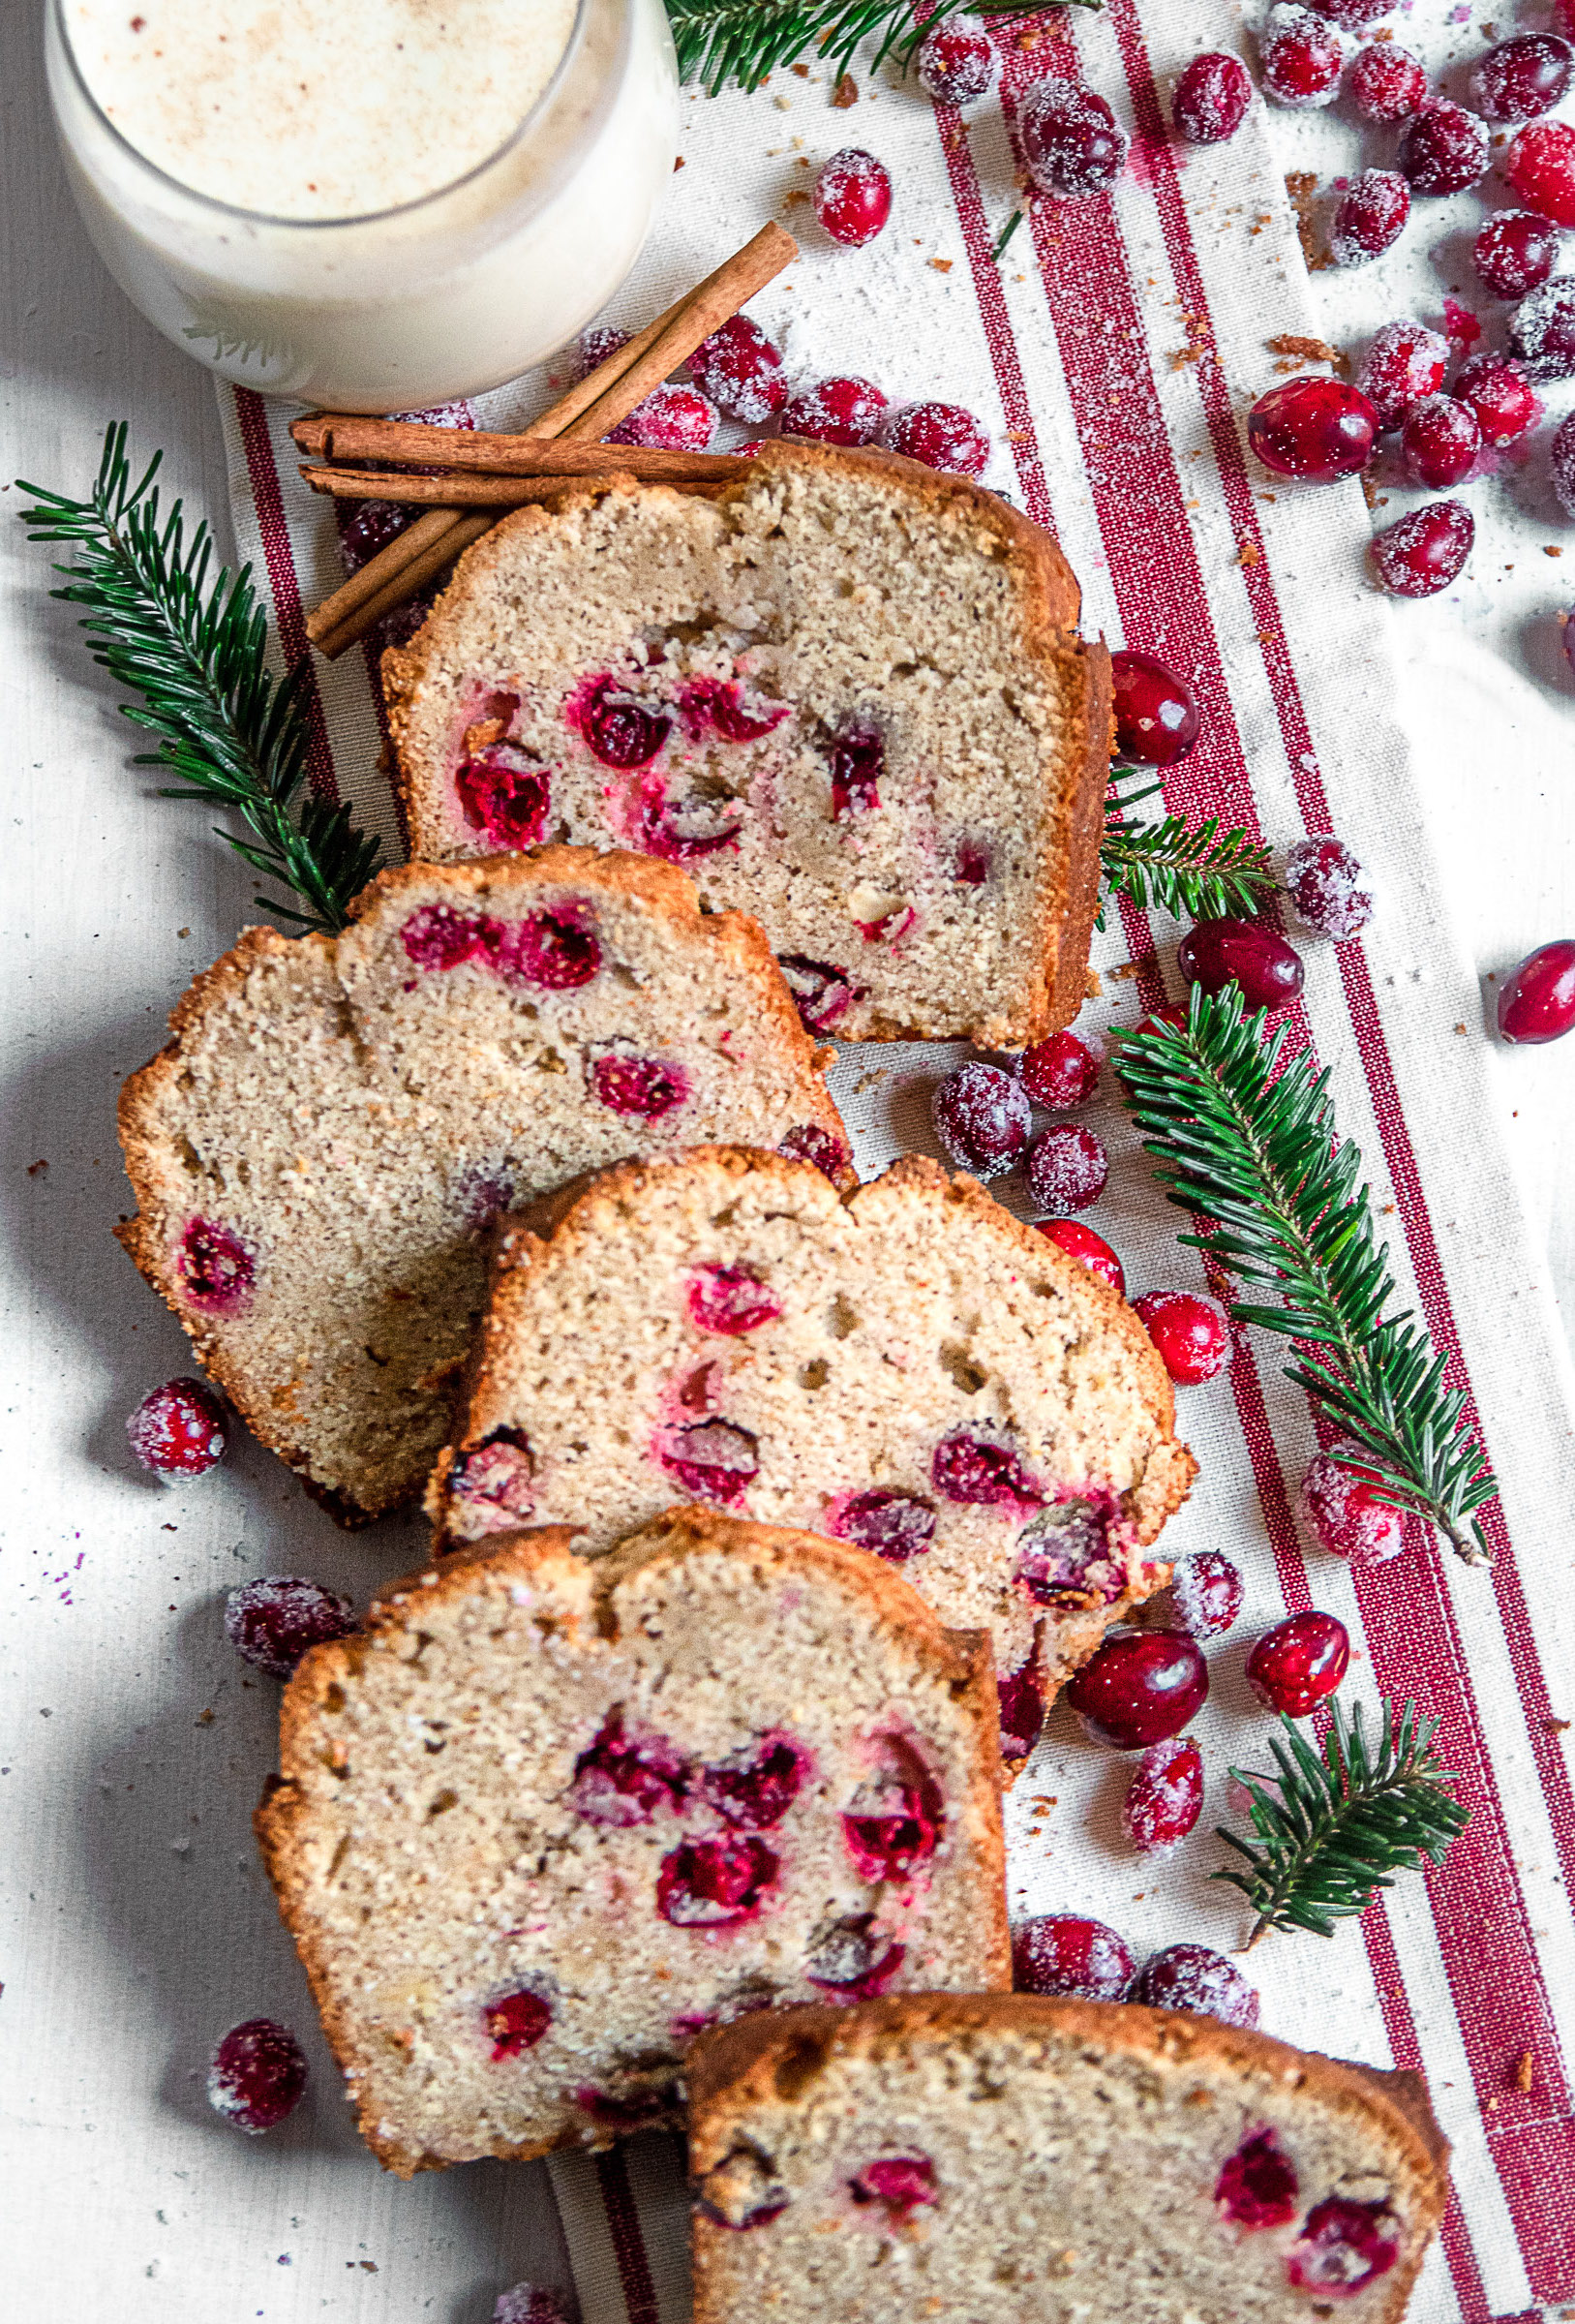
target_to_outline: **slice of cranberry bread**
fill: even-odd
[[[684,874],[642,857],[548,848],[529,857],[386,872],[359,899],[344,934],[290,940],[257,928],[195,984],[170,1020],[177,1038],[123,1089],[120,1136],[139,1208],[120,1237],[254,1429],[348,1522],[379,1513],[417,1493],[450,1429],[451,1393],[484,1288],[483,1227],[499,1209],[624,1155],[722,1136],[785,1144],[851,1180],[847,1143],[818,1063],[757,926],[738,915],[704,917]]]
[[[311,1650],[287,1690],[282,1714],[282,1776],[256,1818],[266,1863],[372,2146],[398,2174],[485,2156],[528,2156],[673,2117],[682,2055],[705,2026],[783,2003],[924,1988],[1007,1990],[1010,1978],[993,1691],[984,1641],[948,1633],[900,1577],[865,1552],[686,1508],[662,1518],[595,1565],[572,1554],[568,1528],[522,1534],[393,1586],[373,1608],[366,1635]]]
[[[1013,1758],[1030,1748],[1046,1696],[1093,1650],[1108,1625],[1168,1575],[1140,1554],[1186,1494],[1196,1463],[1175,1437],[1172,1387],[1140,1323],[1113,1289],[1010,1214],[971,1179],[911,1155],[844,1199],[814,1168],[766,1152],[713,1148],[620,1168],[500,1227],[489,1307],[477,1336],[460,1437],[440,1458],[428,1502],[442,1540],[464,1542],[523,1520],[575,1522],[591,1555],[664,1507],[691,1498],[855,1542],[895,1563],[950,1625],[990,1632],[1003,1685],[1003,1729]]]
[[[1354,2324],[1397,2324],[1447,2199],[1447,2148],[1432,2120],[1420,2077],[1345,2065],[1208,2019],[1136,2006],[1013,1996],[971,1999],[934,1995],[873,2003],[846,2012],[805,2007],[706,2036],[690,2061],[690,2161],[694,2191],[695,2324],[759,2324],[762,2318],[834,2319],[843,2324],[1304,2324],[1338,2313]]]
[[[761,918],[812,1030],[849,1038],[962,1037],[1017,1048],[1071,1021],[1083,1000],[1109,750],[1109,657],[1077,637],[1078,589],[1053,540],[987,491],[891,455],[775,442],[763,446],[746,478],[704,500],[624,478],[511,515],[467,553],[434,612],[408,647],[385,655],[382,674],[415,854],[441,861],[547,838],[639,848],[688,868],[710,906],[744,908]]]

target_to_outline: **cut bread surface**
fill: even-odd
[[[573,1553],[567,1528],[523,1534],[395,1585],[373,1609],[366,1635],[309,1651],[284,1696],[280,1779],[257,1813],[263,1854],[368,2139],[399,2175],[484,2156],[526,2156],[674,2118],[682,2056],[702,2027],[788,2003],[924,1987],[1004,1990],[1010,1983],[993,1692],[984,1641],[948,1633],[900,1578],[864,1552],[689,1509],[667,1515],[593,1566]]]
[[[697,1496],[744,1515],[855,1541],[891,1560],[951,1625],[989,1632],[1003,1679],[1003,1726],[1012,1757],[1028,1749],[1045,1697],[1095,1646],[1111,1620],[1161,1584],[1169,1570],[1142,1556],[1188,1489],[1196,1464],[1175,1435],[1171,1384],[1140,1323],[1111,1288],[1007,1212],[974,1181],[911,1155],[844,1198],[816,1170],[772,1153],[717,1147],[619,1168],[501,1226],[488,1309],[477,1334],[460,1435],[439,1461],[428,1504],[444,1541],[474,1540],[520,1518],[575,1523],[591,1556],[663,1508]]]
[[[760,2324],[760,2318],[853,2324],[1287,2324],[1338,2316],[1358,2324],[1397,2324],[1447,2198],[1447,2153],[1418,2077],[1348,2066],[1207,2019],[1141,2007],[1018,1996],[964,1998],[935,1995],[880,2000],[844,2012],[808,2007],[705,2036],[690,2061],[690,2164],[694,2194],[695,2324]]]
[[[471,549],[411,644],[384,656],[383,679],[414,853],[439,861],[543,839],[636,847],[687,868],[707,903],[758,915],[815,1031],[852,1039],[967,1036],[990,1046],[1021,1046],[1071,1021],[1084,997],[1109,750],[1109,657],[1076,637],[1077,587],[1053,541],[989,492],[888,454],[776,442],[763,445],[747,478],[708,499],[622,479],[509,516]]]
[[[724,1136],[789,1144],[849,1179],[847,1142],[818,1063],[757,926],[737,915],[704,916],[683,874],[644,857],[550,848],[494,861],[386,872],[364,893],[344,934],[288,940],[257,928],[196,982],[170,1020],[176,1039],[122,1090],[120,1134],[139,1210],[120,1237],[254,1430],[348,1521],[378,1514],[417,1492],[448,1432],[453,1388],[484,1289],[484,1228],[501,1208],[622,1156]]]

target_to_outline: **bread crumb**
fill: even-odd
[[[1453,1030],[1456,1035],[1465,1035],[1467,1032],[1467,1025],[1462,1022],[1457,1022],[1453,1027]]]
[[[1561,546],[1554,544],[1545,544],[1543,553],[1549,558],[1558,559],[1561,557],[1562,553]]]
[[[809,67],[807,63],[800,61],[792,65],[791,70],[795,76],[806,79],[809,75]]]
[[[685,166],[685,161],[683,156],[681,155],[676,157],[673,165],[674,173],[681,169]]]
[[[1524,2095],[1530,2095],[1533,2090],[1535,2078],[1534,2059],[1531,2051],[1528,2049],[1521,2052],[1514,2064],[1513,2078],[1516,2089]]]
[[[1111,979],[1118,982],[1129,981],[1139,974],[1138,964],[1135,962],[1127,962],[1119,964],[1110,970]]]
[[[1296,219],[1298,235],[1309,271],[1323,270],[1333,262],[1323,246],[1315,215],[1315,204],[1318,180],[1317,173],[1310,171],[1287,172],[1285,182],[1287,195]]]
[[[953,270],[954,260],[937,258],[931,258],[929,261],[931,268],[944,274],[948,273]]]
[[[27,1175],[31,1177],[35,1177],[46,1173],[49,1166],[46,1159],[41,1158],[27,1166]]]
[[[859,102],[860,91],[856,81],[850,73],[844,72],[838,78],[830,102],[833,107],[839,109],[848,109]]]
[[[1265,344],[1271,352],[1304,362],[1325,362],[1337,371],[1345,373],[1349,371],[1349,359],[1345,352],[1320,338],[1292,333],[1283,333],[1269,339]]]

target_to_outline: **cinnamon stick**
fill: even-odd
[[[438,474],[379,470],[367,466],[302,465],[299,472],[312,488],[338,498],[384,500],[448,505],[514,505],[509,493],[489,488],[530,480],[549,483],[623,474],[645,482],[730,482],[742,464],[734,456],[652,447],[563,442],[537,444],[529,439],[504,437],[472,439],[483,447],[479,456],[467,444],[466,455]],[[505,447],[491,458],[483,448],[491,443]]]

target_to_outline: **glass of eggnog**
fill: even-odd
[[[337,410],[412,411],[500,383],[556,352],[598,312],[630,271],[674,162],[677,111],[675,60],[662,0],[46,0],[48,82],[71,184],[89,234],[114,278],[156,327],[228,381]]]

